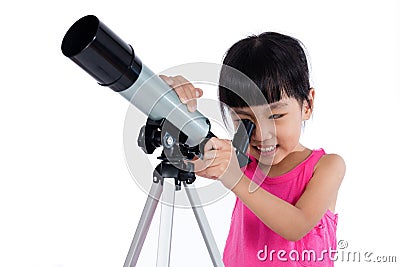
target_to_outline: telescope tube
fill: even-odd
[[[182,104],[174,90],[140,61],[131,46],[127,44],[113,32],[94,15],[87,15],[74,23],[64,36],[61,47],[62,53],[73,61],[99,82],[100,85],[109,87],[129,101],[137,108],[151,119],[154,120],[166,119],[187,136],[186,144],[191,147],[198,145],[206,138],[210,130],[210,125],[207,118],[198,111],[193,112],[189,112],[186,105]]]

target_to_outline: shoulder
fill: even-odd
[[[346,169],[346,165],[344,160],[340,155],[336,154],[324,154],[317,163],[314,168],[314,174],[321,173],[325,174],[329,174],[329,176],[333,176],[341,180],[344,176]]]

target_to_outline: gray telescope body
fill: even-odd
[[[152,120],[159,120],[165,118],[188,137],[186,144],[191,147],[198,145],[206,138],[210,130],[210,125],[208,119],[198,111],[193,112],[189,112],[186,105],[182,104],[174,90],[140,61],[136,55],[132,47],[123,41],[96,17],[92,15],[88,15],[75,22],[66,33],[62,42],[61,49],[64,55],[72,60],[93,77],[97,80],[100,85],[109,87],[121,95]]]

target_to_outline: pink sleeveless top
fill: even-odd
[[[316,226],[307,234],[302,239],[295,242],[287,240],[274,232],[269,228],[260,220],[237,198],[231,220],[231,225],[223,255],[223,260],[226,267],[247,267],[270,266],[276,267],[285,266],[319,266],[328,267],[333,265],[335,259],[337,215],[328,210]],[[257,167],[257,161],[253,158],[251,163],[246,166],[245,172],[246,176],[261,181],[260,186],[265,190],[294,205],[301,196],[312,176],[315,166],[318,161],[325,153],[323,149],[313,150],[310,156],[292,170],[285,174],[273,178],[267,177]]]

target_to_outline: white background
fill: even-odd
[[[376,255],[397,256],[397,264],[339,263],[335,266],[398,266],[400,259],[399,249],[400,225],[398,204],[400,200],[399,150],[400,44],[400,1],[246,1],[238,3],[231,1],[74,1],[9,1],[1,6],[0,17],[1,38],[0,61],[1,70],[0,109],[0,266],[64,267],[97,266],[123,266],[146,196],[133,181],[126,166],[123,150],[123,128],[128,102],[110,90],[97,86],[95,81],[60,53],[60,43],[66,31],[77,19],[87,14],[95,14],[124,40],[132,45],[143,62],[156,72],[181,64],[200,61],[220,63],[226,50],[239,39],[265,31],[277,31],[299,38],[308,49],[312,68],[312,83],[316,90],[316,105],[313,119],[306,124],[303,143],[312,148],[324,147],[326,151],[341,154],[347,162],[347,173],[341,188],[337,208],[339,215],[338,238],[349,243],[348,251],[372,252]],[[176,210],[171,266],[212,266],[192,213],[187,210]],[[234,197],[230,196],[205,208],[221,252],[225,243]],[[138,266],[153,266],[155,261],[159,219],[155,219],[150,230]],[[215,98],[215,92],[205,92],[208,97]]]

